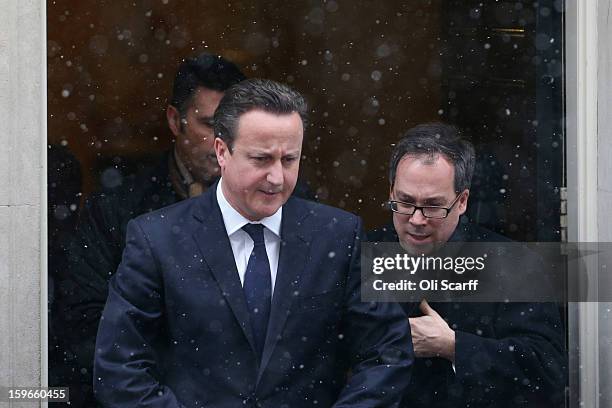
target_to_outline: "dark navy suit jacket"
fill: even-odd
[[[99,401],[110,407],[271,407],[395,407],[409,381],[413,355],[409,326],[400,307],[394,304],[364,303],[360,301],[360,218],[343,211],[292,197],[283,207],[280,257],[266,342],[261,361],[256,356],[246,303],[229,241],[215,195],[216,188],[211,188],[203,195],[130,220],[127,231],[127,244],[121,264],[110,283],[109,294],[97,336],[94,378],[94,390]]]

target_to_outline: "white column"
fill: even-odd
[[[0,0],[0,386],[40,386],[46,382],[46,166],[46,41],[45,2],[40,0]],[[29,403],[18,406],[37,406],[41,404]],[[0,407],[8,407],[10,403],[0,402]]]
[[[612,30],[609,26],[609,21],[612,16],[612,0],[566,0],[567,7],[566,24],[566,78],[568,217],[568,235],[570,241],[587,242],[612,242],[612,124],[610,120],[612,113],[612,43]],[[607,407],[612,405],[612,323],[611,303],[570,303],[569,339],[570,353],[570,369],[579,375],[570,378],[572,406],[597,407]],[[589,289],[595,294],[598,290],[596,280],[591,279]],[[593,263],[588,265],[595,273],[598,266],[596,258]]]
[[[598,225],[598,236],[599,242],[612,242],[612,66],[612,30],[610,23],[612,16],[612,0],[598,0],[598,62],[597,66],[598,86],[597,106],[598,169],[597,185]],[[612,407],[612,302],[600,302],[598,311],[599,335],[599,377],[600,407]]]

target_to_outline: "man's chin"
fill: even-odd
[[[400,238],[400,244],[409,254],[414,255],[427,255],[435,250],[435,242],[428,237],[428,239],[421,239],[415,238],[408,234]]]
[[[284,203],[281,198],[268,202],[264,204],[260,202],[260,205],[253,209],[251,218],[258,220],[274,215],[278,210]]]

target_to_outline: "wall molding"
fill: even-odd
[[[602,114],[599,110],[600,85],[610,78],[601,78],[599,68],[602,63],[598,55],[604,40],[600,25],[601,11],[609,9],[610,0],[566,0],[565,54],[566,84],[566,158],[568,201],[568,241],[573,242],[601,242],[599,230],[601,220],[598,216],[600,206],[599,171],[602,164],[599,160],[601,150],[598,120]],[[611,353],[600,348],[600,304],[592,302],[569,303],[569,343],[570,407],[599,407],[603,398],[601,392],[611,393],[600,387],[600,352]],[[595,258],[586,265],[590,275],[596,277],[598,262]],[[597,279],[589,279],[589,291],[597,294]]]

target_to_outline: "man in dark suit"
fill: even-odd
[[[204,407],[396,407],[410,377],[412,353],[408,323],[398,305],[360,302],[360,219],[350,213],[290,196],[297,180],[307,105],[301,95],[281,84],[265,80],[247,80],[228,89],[214,115],[215,148],[222,179],[203,195],[139,217],[129,222],[123,260],[109,287],[109,295],[97,336],[94,383],[95,395],[104,406]]]
[[[414,372],[403,405],[409,407],[550,407],[563,405],[565,377],[564,335],[557,307],[550,303],[481,303],[453,302],[430,304],[425,299],[420,305],[402,304],[409,318],[416,359]],[[468,141],[462,139],[457,129],[446,124],[434,123],[416,126],[408,131],[393,150],[390,166],[390,207],[393,212],[393,225],[369,234],[369,241],[398,241],[410,253],[429,254],[442,247],[447,242],[504,242],[508,239],[467,222],[462,216],[466,211],[474,163],[474,149]],[[513,259],[519,269],[525,259]]]

